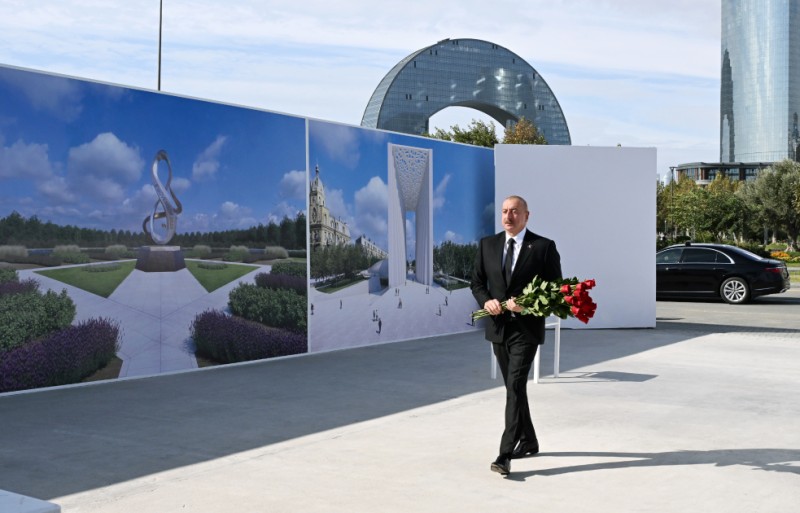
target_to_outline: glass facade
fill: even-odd
[[[796,159],[800,136],[798,128],[798,112],[800,108],[800,0],[722,0],[722,43],[720,153],[720,162],[752,162],[779,161],[787,158]]]
[[[718,175],[726,176],[730,181],[747,181],[754,180],[760,171],[772,165],[772,162],[736,163],[715,163],[698,162],[683,164],[672,168],[677,174],[676,179],[678,180],[685,178],[691,179],[700,185],[706,185],[713,181]]]
[[[381,81],[369,101],[362,118],[362,126],[413,134],[428,133],[430,117],[445,108],[453,106],[469,107],[485,113],[505,126],[523,116],[532,121],[550,144],[570,145],[571,141],[567,124],[557,99],[542,77],[524,60],[512,52],[494,43],[472,39],[448,39],[413,53],[399,62]]]

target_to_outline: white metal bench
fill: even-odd
[[[554,329],[555,340],[554,353],[554,377],[559,378],[560,352],[560,338],[561,318],[550,316],[546,321],[545,327]],[[532,366],[533,368],[533,382],[538,384],[540,373],[540,361],[541,351],[537,350]],[[491,346],[490,349],[491,379],[497,379],[497,361]]]

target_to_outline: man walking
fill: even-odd
[[[531,418],[527,395],[528,374],[539,345],[545,342],[545,318],[518,314],[523,309],[513,301],[536,276],[549,281],[561,279],[560,256],[553,241],[529,231],[526,227],[529,217],[527,202],[519,196],[510,196],[502,203],[502,221],[504,232],[484,238],[479,243],[471,284],[472,293],[479,305],[491,314],[485,324],[485,336],[492,344],[506,386],[505,426],[501,439],[498,458],[490,465],[491,470],[507,476],[510,471],[510,460],[539,453],[539,444]],[[501,305],[503,301],[507,302],[505,311]]]

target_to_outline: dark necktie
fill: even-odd
[[[506,255],[504,262],[504,269],[506,281],[506,284],[510,283],[513,267],[513,263],[514,247],[515,241],[512,237],[508,241],[508,245]]]

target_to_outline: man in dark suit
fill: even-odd
[[[491,470],[505,475],[510,472],[510,460],[538,453],[539,445],[531,418],[527,397],[528,375],[538,347],[545,341],[545,318],[519,314],[522,308],[514,303],[514,298],[520,295],[525,287],[536,276],[549,281],[561,279],[560,256],[553,241],[526,229],[529,213],[526,201],[518,196],[510,196],[502,203],[502,220],[504,232],[484,238],[479,243],[471,285],[472,292],[478,303],[492,315],[485,322],[485,336],[492,344],[506,387],[505,428],[501,439],[499,455],[491,465]],[[507,301],[507,311],[500,306],[502,301]]]

